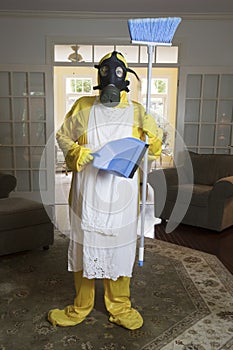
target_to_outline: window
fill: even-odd
[[[168,79],[158,79],[154,78],[152,79],[151,80],[151,111],[155,114],[156,118],[157,121],[161,124],[163,119],[167,119],[167,105],[168,83]],[[145,79],[142,79],[142,100],[145,107],[146,105],[147,83],[147,79],[143,78]]]
[[[67,77],[66,80],[66,110],[69,110],[72,106],[76,99],[84,95],[91,95],[93,90],[92,82],[92,78],[81,78]]]
[[[60,63],[65,62],[63,63],[79,64],[77,65],[88,63],[98,63],[101,58],[106,54],[114,50],[122,53],[126,59],[128,63],[147,64],[148,60],[147,49],[147,45],[80,45],[73,43],[63,45],[54,45],[54,61]],[[156,53],[153,58],[153,63],[163,63],[176,64],[178,61],[178,46],[164,47],[160,47],[156,47]]]
[[[66,91],[68,94],[71,93],[76,94],[74,93],[83,94],[90,94],[92,85],[92,79],[86,78],[67,78],[66,81]]]

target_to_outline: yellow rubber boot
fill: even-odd
[[[64,310],[54,309],[49,311],[48,315],[48,319],[52,325],[56,326],[56,325],[65,327],[68,326],[74,326],[82,322],[86,317],[92,310],[94,306],[95,288],[95,283],[94,279],[89,279],[82,277],[82,271],[74,272],[74,279],[76,292],[76,296],[74,300],[74,305],[67,306]]]
[[[130,293],[130,277],[120,277],[115,281],[108,279],[104,279],[104,298],[105,304],[107,309],[110,314],[109,321],[124,327],[128,329],[133,330],[140,328],[143,324],[143,320],[141,316],[137,310],[131,308]]]

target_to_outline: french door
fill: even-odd
[[[47,204],[54,204],[54,142],[53,129],[54,131],[52,74],[50,66],[27,66],[0,66],[0,172],[12,174],[17,178],[17,185],[13,195],[42,201]]]
[[[229,154],[233,154],[233,68],[209,67],[186,67],[181,70],[180,81],[179,110],[178,121],[178,130],[182,136],[185,144],[189,150],[200,153]]]

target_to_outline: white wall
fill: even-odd
[[[126,18],[121,19],[93,18],[87,19],[70,17],[64,18],[45,15],[44,17],[16,16],[8,16],[0,14],[0,45],[1,49],[0,64],[42,64],[46,63],[46,37],[76,37],[84,43],[91,38],[95,41],[99,42],[103,39],[109,38],[114,41],[118,40],[124,40],[130,42]],[[232,66],[233,62],[233,47],[232,43],[233,23],[233,18],[231,19],[191,19],[193,20],[183,19],[174,37],[173,43],[179,45],[180,49],[180,65],[209,66]]]
[[[46,16],[45,18],[11,17],[13,18],[5,17],[1,18],[0,23],[0,42],[1,48],[0,63],[13,63],[44,64],[46,57],[46,38],[55,36],[60,37],[76,37],[83,40],[84,44],[91,38],[98,41],[105,37],[114,38],[123,37],[128,38],[129,36],[127,26],[127,21],[119,20],[101,19],[97,20],[93,19],[55,18],[49,18]]]
[[[180,65],[203,66],[233,66],[233,43],[232,39],[233,27],[233,17],[232,20],[186,20],[181,23],[177,31],[175,38],[180,46],[179,57],[180,55]]]

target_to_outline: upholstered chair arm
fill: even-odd
[[[178,183],[178,177],[177,168],[173,167],[174,168],[156,169],[154,170],[148,174],[148,181],[150,185],[154,188],[159,185],[159,184],[165,180],[167,184],[167,186],[171,186],[179,184]]]
[[[8,197],[10,192],[13,191],[16,186],[16,179],[13,175],[0,173],[0,198],[6,198]]]
[[[216,196],[214,197],[216,198],[228,198],[233,196],[233,176],[230,176],[219,179],[213,186],[212,195]]]

